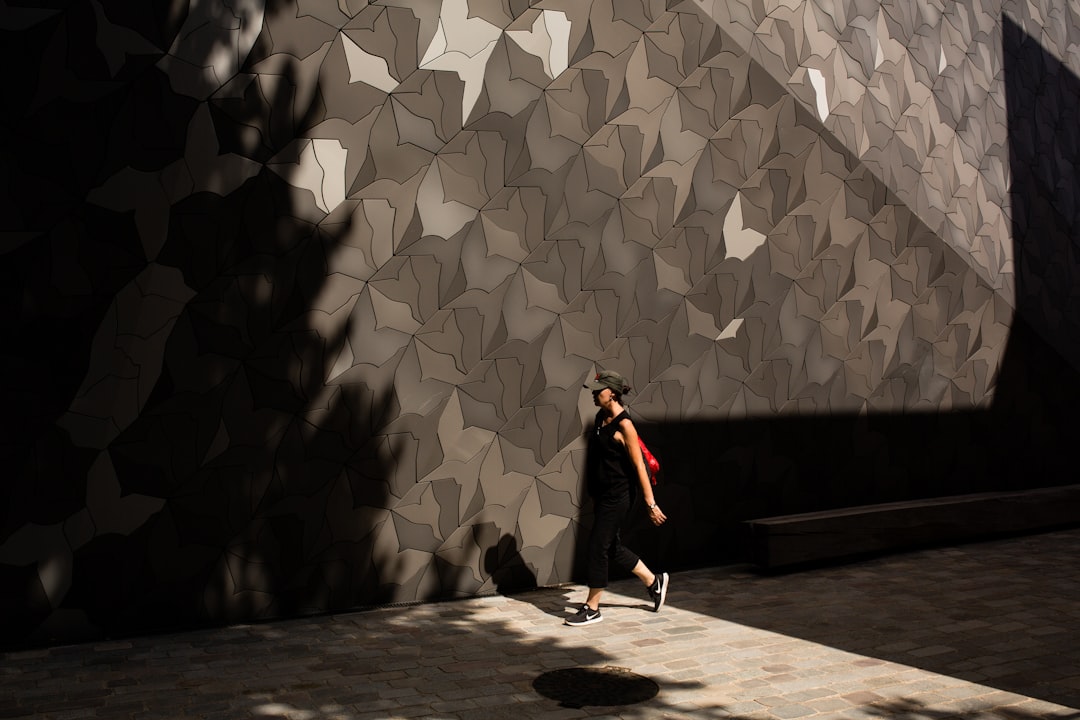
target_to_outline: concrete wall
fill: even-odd
[[[593,410],[580,384],[601,368],[632,378],[631,407],[666,468],[658,498],[673,521],[660,531],[637,528],[630,540],[665,567],[732,560],[731,529],[743,518],[887,500],[1070,483],[1080,361],[1076,259],[1080,15],[1067,2],[790,1],[315,2],[147,3],[8,4],[0,20],[5,99],[0,284],[3,295],[3,427],[0,444],[0,642],[41,643],[457,596],[571,580],[590,511],[582,493],[583,429]]]

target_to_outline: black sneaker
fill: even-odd
[[[579,626],[601,622],[603,619],[599,610],[593,610],[584,604],[579,611],[573,615],[565,619],[564,624],[571,626]]]
[[[666,600],[666,596],[669,582],[669,577],[667,573],[660,573],[655,576],[654,582],[649,588],[649,594],[654,603],[654,612],[658,612],[663,606]]]

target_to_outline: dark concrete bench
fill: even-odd
[[[852,507],[825,511],[754,519],[745,522],[746,553],[748,561],[762,568],[782,568],[849,559],[890,552],[1064,527],[1080,523],[1080,484],[1026,491],[984,493]]]

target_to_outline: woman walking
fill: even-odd
[[[655,611],[659,611],[666,599],[669,578],[667,573],[653,573],[637,555],[621,544],[620,528],[632,507],[636,488],[640,488],[651,522],[658,527],[667,519],[655,501],[647,469],[640,449],[637,432],[621,402],[622,396],[630,392],[630,387],[622,376],[612,370],[597,373],[593,382],[584,385],[592,394],[594,403],[599,407],[593,432],[589,433],[587,480],[587,489],[594,502],[594,522],[588,545],[587,570],[588,593],[585,603],[578,612],[565,620],[565,624],[573,626],[587,625],[601,621],[600,600],[608,581],[609,565],[634,573],[647,587]]]

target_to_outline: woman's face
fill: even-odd
[[[600,390],[592,392],[594,404],[600,407],[604,407],[610,404],[613,399],[614,395],[613,391],[609,388],[604,388]]]

